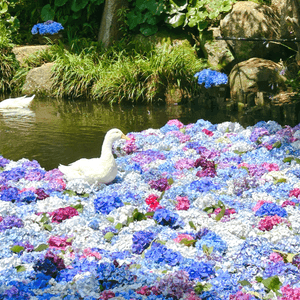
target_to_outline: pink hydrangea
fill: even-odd
[[[174,119],[173,120],[169,120],[167,123],[167,125],[171,126],[174,125],[180,129],[184,127],[184,124],[179,121],[180,120]]]
[[[124,148],[124,152],[125,150],[126,154],[129,154],[135,152],[137,149],[137,147],[135,143],[135,137],[133,135],[129,134],[128,136],[130,139],[131,140],[126,140],[126,141]]]
[[[0,217],[0,221],[1,223],[3,219],[1,215]]]
[[[192,290],[189,294],[185,295],[184,300],[201,300],[201,298],[193,291]]]
[[[19,193],[21,193],[27,191],[31,191],[35,193],[36,191],[37,190],[33,187],[28,187],[30,188],[24,188],[20,190],[19,189]]]
[[[202,132],[203,132],[207,135],[211,137],[212,136],[215,134],[213,132],[209,130],[204,128],[203,130],[202,128]]]
[[[287,220],[276,215],[272,216],[266,216],[265,218],[261,219],[258,225],[258,229],[259,229],[263,231],[268,231],[272,230],[275,225],[277,225],[281,223],[285,223],[289,224]]]
[[[195,240],[194,239],[191,235],[187,234],[180,234],[174,239],[172,240],[176,242],[176,243],[180,243],[183,239],[191,240]]]
[[[281,300],[299,300],[300,298],[300,288],[294,288],[294,289],[288,285],[281,287],[281,291],[283,295],[283,297],[278,298]]]
[[[295,207],[296,204],[294,204],[296,203],[290,200],[287,200],[283,202],[281,206],[283,207],[290,206],[288,205]]]
[[[64,220],[72,218],[74,216],[75,216],[79,215],[78,211],[74,208],[70,206],[69,207],[61,208],[58,209],[48,214],[53,217],[52,218],[51,222],[56,223],[60,223]]]
[[[255,212],[265,203],[272,203],[272,201],[268,200],[262,200],[258,201],[254,207],[251,209]]]
[[[296,188],[292,190],[289,192],[289,197],[293,197],[300,198],[300,189],[298,188]]]
[[[176,200],[177,202],[176,206],[176,210],[188,210],[190,206],[190,202],[188,198],[187,197],[183,197],[177,196]]]
[[[83,254],[80,258],[80,259],[88,257],[94,257],[98,259],[99,260],[101,259],[101,255],[97,252],[92,251],[90,248],[86,248],[85,250],[84,248]]]
[[[67,242],[68,238],[65,238],[57,236],[53,236],[49,238],[48,243],[50,248],[65,250],[67,246],[71,246],[72,245],[72,241],[68,241]]]
[[[194,167],[194,161],[192,159],[184,158],[183,159],[179,159],[175,164],[175,168],[178,169],[182,170],[183,169],[189,169]]]
[[[148,196],[145,201],[147,205],[149,205],[148,211],[153,212],[151,211],[156,211],[157,209],[162,208],[157,200],[159,197],[153,194],[152,194]]]
[[[279,166],[275,163],[266,163],[266,162],[262,164],[262,167],[266,168],[269,172],[272,171],[279,171]]]
[[[276,263],[276,262],[283,261],[283,260],[282,256],[278,253],[276,252],[272,252],[270,255],[270,260]]]
[[[249,168],[249,164],[247,163],[240,163],[238,166],[238,168],[243,167]]]
[[[105,290],[101,292],[99,299],[103,300],[107,300],[111,298],[114,298],[115,297],[115,293],[113,291],[107,290]]]

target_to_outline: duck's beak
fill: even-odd
[[[132,140],[124,134],[122,134],[121,138],[127,140]]]

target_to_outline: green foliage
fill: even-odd
[[[14,1],[10,1],[0,0],[0,23],[1,23],[5,26],[6,30],[6,34],[8,34],[8,37],[11,38],[14,33],[18,33],[17,32],[20,27],[20,23],[17,17],[16,16],[12,16],[11,11],[15,6],[16,5]]]
[[[101,4],[103,4],[104,0],[52,0],[43,6],[41,10],[41,21],[56,20],[64,26],[68,35],[68,39],[69,43],[73,40],[71,38],[76,36],[76,38],[83,37],[90,37],[96,40],[99,27],[99,19],[101,15],[102,8]]]
[[[187,26],[192,27],[196,27],[200,32],[209,26],[208,25],[218,18],[220,14],[225,13],[231,10],[232,5],[236,0],[169,0],[168,16],[167,23],[174,27],[183,27]]]
[[[230,10],[235,0],[170,0],[166,1],[160,0],[150,0],[146,1],[142,0],[130,0],[132,8],[128,14],[127,14],[129,29],[132,30],[138,29],[143,35],[148,36],[157,32],[159,23],[164,20],[166,24],[174,28],[183,28],[187,26],[191,28],[196,27],[200,32],[209,26],[208,25],[216,21],[222,13],[226,13]]]
[[[149,1],[141,0],[129,0],[133,7],[127,15],[129,29],[132,30],[138,29],[143,35],[148,36],[153,34],[158,31],[158,23],[164,19],[165,7],[164,0],[147,0]]]
[[[10,33],[9,33],[1,19],[0,20],[0,94],[2,94],[7,93],[11,91],[12,87],[11,81],[19,66],[18,62],[15,57],[15,56],[12,52],[13,45],[11,42],[10,37]]]

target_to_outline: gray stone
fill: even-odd
[[[27,94],[40,93],[47,94],[51,92],[52,84],[51,75],[52,77],[52,72],[51,70],[54,64],[55,63],[46,63],[39,67],[31,69],[28,73],[26,77],[25,83],[22,89],[23,93]]]
[[[209,41],[206,41],[202,48],[204,52],[208,62],[211,67],[219,69],[222,69],[232,62],[234,59],[234,57],[229,48],[228,44],[223,40],[215,40],[216,37],[221,36],[221,32],[219,27],[213,27],[208,30],[212,31],[212,35],[213,39]]]
[[[246,105],[249,107],[256,105],[263,105],[268,97],[276,94],[280,91],[285,89],[285,82],[286,78],[280,74],[282,67],[281,65],[269,60],[258,58],[252,58],[237,64],[236,64],[230,73],[229,76],[230,94],[233,101]]]
[[[112,43],[120,38],[121,34],[120,29],[119,31],[120,23],[118,13],[119,9],[128,7],[128,1],[126,0],[106,0],[105,3],[104,10],[102,16],[99,32],[98,37],[98,41],[101,41],[103,43],[104,47],[109,47]]]
[[[277,14],[269,7],[265,5],[261,5],[250,1],[241,1],[235,3],[231,12],[225,16],[225,18],[221,20],[220,25],[221,32],[223,37],[250,38],[263,38],[274,39],[280,37],[280,23]],[[282,46],[273,43],[265,44],[262,42],[229,40],[227,42],[232,50],[234,57],[239,61],[245,60],[254,57],[266,58],[270,53],[280,51]]]
[[[13,48],[12,51],[15,54],[16,58],[20,63],[21,64],[23,64],[24,60],[25,59],[29,56],[35,53],[48,49],[51,46],[47,45],[40,45],[36,46],[18,46]]]

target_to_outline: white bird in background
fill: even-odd
[[[16,98],[11,98],[4,100],[1,102],[0,103],[0,109],[23,108],[24,108],[28,107],[33,100],[35,96],[34,94],[33,96],[29,97],[25,96]]]
[[[69,166],[59,165],[58,168],[64,175],[65,179],[69,181],[71,180],[82,179],[90,184],[101,183],[109,183],[114,180],[117,174],[117,167],[112,151],[113,142],[117,140],[122,139],[131,140],[127,136],[123,134],[121,130],[117,129],[111,129],[106,133],[102,147],[102,150],[100,158],[93,158],[91,159],[83,158],[68,165]]]

